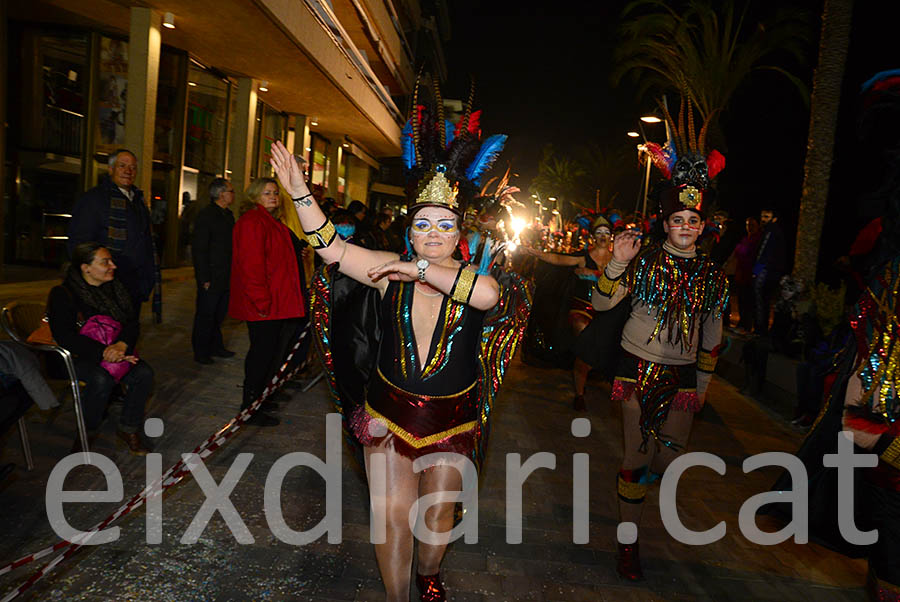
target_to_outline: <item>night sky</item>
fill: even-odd
[[[591,142],[607,149],[630,143],[624,132],[635,129],[639,115],[655,110],[657,98],[638,98],[630,82],[614,88],[609,81],[623,0],[531,4],[501,0],[450,0],[452,38],[446,48],[450,77],[443,92],[446,97],[466,97],[469,75],[476,77],[476,108],[482,108],[484,134],[505,133],[511,137],[500,161],[508,161],[520,176],[515,183],[525,190],[534,177],[544,144],[552,143],[562,153]],[[719,204],[742,222],[747,215],[757,215],[764,204],[780,209],[788,240],[794,241],[810,113],[788,80],[772,73],[760,73],[749,78],[722,116],[721,127],[728,144],[722,149],[728,166],[718,178]],[[847,248],[857,228],[871,218],[872,210],[849,201],[876,187],[877,181],[859,181],[862,173],[870,180],[879,177],[857,141],[856,128],[859,85],[880,70],[900,67],[900,53],[896,49],[898,14],[887,14],[884,2],[856,1],[838,128],[834,170],[824,237],[831,247],[822,259],[826,264]],[[810,83],[816,60],[822,0],[792,0],[792,4],[808,9],[813,40],[806,65],[784,65]],[[757,0],[750,5],[750,20],[763,16],[776,4]],[[621,169],[634,173],[634,188],[621,191],[621,199],[635,198],[639,176],[636,165],[627,163]],[[647,127],[648,138],[662,142],[665,134],[660,125]]]

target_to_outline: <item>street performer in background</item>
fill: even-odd
[[[445,119],[437,86],[433,108],[415,104],[403,146],[413,145],[411,156],[406,152],[407,168],[418,172],[420,183],[408,209],[407,254],[373,251],[343,241],[312,198],[296,160],[279,141],[272,146],[272,165],[293,199],[308,241],[328,266],[313,282],[314,328],[337,405],[351,438],[363,445],[373,515],[386,517],[385,541],[374,546],[388,601],[409,601],[414,539],[409,524],[410,510],[422,495],[461,491],[466,458],[479,465],[486,442],[491,403],[528,318],[529,300],[525,285],[512,274],[485,274],[452,257],[460,242],[460,211],[457,183],[476,182],[503,147],[484,155],[469,98],[462,121],[455,126]],[[432,504],[420,519],[443,543],[418,542],[416,582],[423,602],[446,600],[439,573],[454,518],[454,501]],[[415,459],[436,452],[454,452],[421,472],[414,470]],[[372,482],[372,464],[375,454],[384,465],[385,483]],[[344,287],[335,270],[373,293]],[[425,155],[446,163],[425,164]],[[351,323],[348,315],[364,317]]]
[[[694,413],[700,411],[715,365],[722,334],[723,309],[727,306],[728,293],[725,275],[709,258],[697,254],[695,244],[703,225],[703,206],[710,180],[724,167],[724,157],[715,150],[706,156],[703,135],[695,140],[692,126],[688,132],[678,131],[665,111],[671,136],[664,152],[659,146],[647,150],[671,183],[660,196],[660,217],[667,238],[661,244],[652,243],[641,249],[641,238],[635,230],[616,235],[612,258],[599,280],[592,299],[595,310],[609,310],[631,293],[631,312],[622,331],[622,353],[612,389],[612,401],[622,401],[624,456],[617,480],[620,520],[638,525],[648,485],[658,479],[687,444]],[[617,570],[622,577],[634,581],[642,579],[636,532],[619,535]],[[683,112],[694,109],[683,101],[679,123],[684,123]]]
[[[581,253],[576,255],[549,252],[525,246],[521,247],[524,252],[550,265],[573,267],[577,279],[570,301],[568,320],[573,335],[577,338],[575,346],[576,350],[573,371],[574,393],[573,408],[577,411],[587,410],[584,398],[586,382],[593,363],[590,357],[598,346],[599,342],[590,337],[582,341],[583,332],[592,322],[594,313],[591,303],[592,290],[612,256],[610,252],[611,228],[609,221],[603,215],[599,215],[591,222],[591,229],[593,244]]]

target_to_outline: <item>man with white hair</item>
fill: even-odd
[[[116,276],[125,286],[132,298],[134,307],[139,316],[141,304],[149,299],[153,291],[153,309],[158,322],[161,318],[161,301],[159,269],[151,231],[151,216],[144,199],[144,193],[134,185],[138,169],[136,155],[127,149],[119,149],[110,155],[108,163],[108,174],[103,177],[99,185],[87,191],[75,205],[68,230],[68,249],[70,254],[79,243],[96,242],[108,248],[117,267]]]

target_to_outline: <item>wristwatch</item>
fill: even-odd
[[[418,280],[423,283],[427,282],[426,281],[425,276],[425,270],[429,267],[430,263],[427,259],[421,258],[415,264],[418,269]]]

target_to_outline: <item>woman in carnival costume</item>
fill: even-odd
[[[446,599],[439,572],[454,520],[454,506],[463,487],[465,469],[480,464],[486,443],[492,402],[527,321],[531,297],[524,283],[511,273],[484,273],[452,257],[459,244],[461,210],[457,200],[458,186],[469,189],[496,158],[506,137],[492,137],[481,143],[471,96],[458,126],[444,119],[439,90],[434,86],[434,109],[420,105],[417,83],[411,118],[404,132],[404,155],[409,172],[421,180],[409,206],[408,250],[403,254],[368,250],[342,241],[310,196],[298,164],[279,142],[273,146],[273,167],[293,197],[308,240],[328,266],[313,281],[314,330],[338,410],[343,414],[345,433],[355,443],[362,443],[373,517],[383,517],[386,528],[383,541],[374,546],[388,601],[409,600],[414,541],[409,517],[417,518],[437,538],[418,542],[416,580],[422,602]],[[443,495],[417,517],[412,509],[423,495]],[[442,452],[440,459],[426,458],[424,471],[415,459]]]
[[[694,134],[692,108],[683,101],[677,130],[666,110],[670,139],[665,148],[649,144],[647,151],[672,184],[660,196],[660,215],[667,238],[660,244],[649,244],[642,250],[639,232],[630,229],[615,236],[612,258],[600,278],[592,298],[595,310],[610,310],[631,294],[631,312],[622,331],[621,357],[613,385],[612,401],[622,401],[624,456],[617,479],[620,521],[638,524],[648,485],[658,479],[687,443],[694,414],[700,410],[715,365],[722,334],[722,313],[728,298],[726,275],[711,260],[696,253],[695,243],[703,226],[703,206],[710,180],[724,167],[724,157],[715,150],[705,155],[705,126],[697,139]],[[636,532],[619,538],[617,572],[628,580],[642,580]],[[683,128],[685,109],[689,114],[689,128]]]
[[[568,318],[573,335],[577,337],[575,345],[576,356],[573,371],[574,392],[573,409],[583,412],[586,408],[584,397],[586,381],[591,368],[596,362],[590,357],[597,348],[592,336],[582,342],[583,333],[591,323],[594,317],[594,311],[591,305],[591,293],[599,277],[611,258],[610,246],[611,238],[611,223],[602,215],[598,215],[590,223],[593,244],[577,255],[548,252],[528,247],[522,247],[526,253],[552,265],[575,268],[576,281],[570,302]]]

